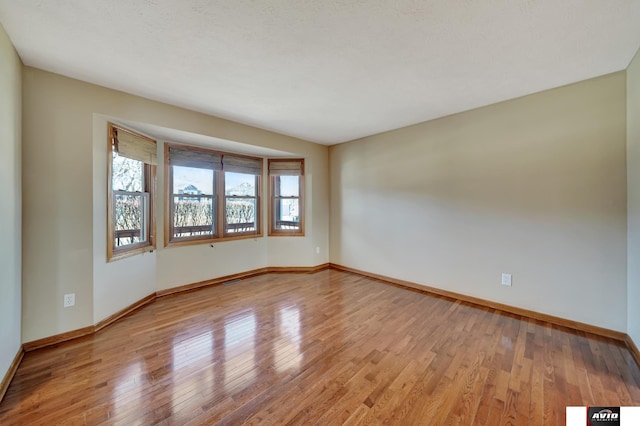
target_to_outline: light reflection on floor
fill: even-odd
[[[256,371],[255,348],[256,326],[256,319],[253,311],[248,311],[238,316],[235,313],[224,326],[225,338],[225,372],[224,384],[226,392],[230,392],[236,388],[247,385],[255,379]]]
[[[300,367],[302,359],[300,352],[300,347],[301,337],[300,312],[298,306],[287,306],[280,309],[279,314],[279,330],[280,334],[279,339],[274,342],[275,363],[276,369],[280,373],[291,369],[295,370]]]
[[[176,342],[179,338],[175,337],[172,347],[172,362],[173,368],[171,372],[174,376],[172,390],[171,407],[172,415],[175,420],[180,419],[180,412],[195,394],[200,394],[204,391],[213,387],[215,376],[213,364],[215,349],[214,345],[215,339],[212,330],[204,333]]]
[[[173,366],[174,371],[187,366],[196,364],[200,359],[207,358],[211,359],[214,351],[214,341],[213,332],[210,331],[178,342],[174,341],[172,346]]]
[[[139,406],[143,400],[141,397],[143,389],[147,382],[146,375],[146,367],[141,360],[128,365],[118,377],[115,384],[112,394],[114,416],[125,417],[125,413],[133,412],[140,409]]]

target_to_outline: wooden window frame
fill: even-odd
[[[222,223],[223,239],[235,239],[239,237],[246,237],[253,238],[258,232],[262,237],[262,231],[260,227],[261,222],[260,218],[262,210],[261,205],[260,189],[261,183],[261,175],[255,175],[255,180],[256,196],[242,196],[226,195],[225,181],[226,183],[225,175],[225,171],[221,170],[222,177],[221,182],[222,190],[219,192],[223,200],[222,212],[225,212],[222,218]],[[256,223],[255,224],[256,231],[234,232],[229,232],[228,228],[230,224],[227,223],[227,205],[228,199],[246,199],[248,198],[255,199],[255,210],[254,215]]]
[[[218,218],[218,204],[219,178],[216,170],[212,170],[212,181],[213,194],[203,196],[211,199],[212,205],[212,215],[213,213],[212,223],[213,229],[211,235],[201,235],[181,237],[174,237],[175,229],[173,214],[175,205],[175,196],[181,194],[175,194],[173,187],[173,167],[169,163],[169,150],[170,144],[165,144],[165,151],[166,177],[165,181],[168,188],[166,192],[167,200],[167,208],[165,216],[165,246],[172,244],[182,245],[183,244],[195,244],[205,241],[213,241],[218,239],[220,228]]]
[[[156,250],[156,223],[155,219],[156,193],[156,165],[143,162],[143,192],[132,192],[113,190],[113,155],[116,151],[116,132],[124,132],[157,144],[155,140],[113,123],[108,122],[107,163],[107,261],[110,262],[123,258]],[[144,216],[145,230],[147,237],[145,241],[124,246],[116,247],[115,215],[115,195],[126,195],[141,196],[147,198],[147,208]]]
[[[262,158],[226,152],[193,146],[171,143],[166,143],[164,148],[165,176],[165,195],[167,200],[165,204],[164,237],[164,247],[214,243],[228,241],[259,238],[263,236],[262,221],[261,195],[262,191],[262,166],[259,174],[256,174],[256,197],[239,196],[235,198],[256,198],[255,217],[256,222],[255,231],[228,233],[226,225],[226,209],[227,197],[225,193],[225,168],[218,170],[212,169],[214,176],[214,193],[212,199],[214,207],[214,216],[215,234],[209,235],[182,237],[174,238],[174,220],[173,167],[171,163],[170,148],[178,148],[191,151],[220,155],[224,160],[224,156],[231,156],[235,158],[243,158],[263,162]]]
[[[305,186],[304,173],[304,159],[268,159],[268,170],[271,170],[271,163],[298,161],[302,163],[302,170],[299,176],[299,188],[298,197],[282,197],[277,195],[276,186],[279,182],[280,175],[273,175],[269,174],[269,204],[268,215],[269,225],[268,236],[287,236],[300,237],[305,235],[305,219],[304,190]],[[276,203],[282,199],[298,199],[299,219],[299,224],[298,229],[278,229],[276,226],[277,213]]]

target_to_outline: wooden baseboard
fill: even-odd
[[[332,263],[331,268],[337,270],[353,273],[394,285],[429,294],[434,294],[461,301],[510,313],[547,322],[561,326],[614,339],[620,341],[626,341],[627,334],[625,333],[558,317],[529,310],[458,293],[423,285],[418,284],[356,269]]]
[[[640,365],[640,350],[631,337],[627,334],[625,340],[625,342],[631,353],[635,359],[639,367]]]
[[[159,291],[156,294],[157,298],[162,297],[170,296],[207,287],[224,284],[226,282],[272,273],[313,273],[330,268],[330,264],[326,263],[311,267],[267,267],[250,270],[245,272],[228,275],[194,283]]]
[[[33,341],[29,342],[23,344],[24,351],[29,352],[38,349],[54,345],[70,340],[76,339],[88,335],[93,334],[94,330],[94,326],[88,326],[82,328],[51,336]]]
[[[320,271],[325,270],[330,268],[330,263],[326,263],[311,267],[271,267],[267,268],[269,273],[303,273],[312,274]]]
[[[181,286],[158,291],[156,294],[158,298],[175,295],[180,293],[192,291],[206,287],[221,285],[229,281],[237,280],[256,276],[265,274],[269,272],[269,268],[265,267],[244,272],[224,276],[207,280]]]
[[[21,345],[9,368],[5,375],[0,383],[0,402],[2,401],[7,391],[12,380],[15,375],[24,355],[24,350]]]
[[[98,322],[94,327],[94,333],[113,323],[131,313],[148,305],[152,303],[156,300],[156,294],[155,292],[135,302],[131,305]]]

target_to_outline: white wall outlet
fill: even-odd
[[[501,284],[505,286],[511,286],[512,284],[512,278],[511,274],[502,273],[502,280]]]
[[[72,294],[65,294],[63,300],[63,305],[66,309],[66,307],[71,307],[75,305],[75,293],[70,293]]]
[[[320,254],[320,248],[318,245],[316,248],[316,254]]]

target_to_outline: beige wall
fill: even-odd
[[[627,182],[628,230],[628,248],[627,255],[628,277],[628,333],[639,348],[640,346],[640,50],[627,69],[627,166],[628,178]]]
[[[638,274],[630,260],[627,286],[627,228],[625,142],[629,137],[629,259],[637,249],[633,230],[638,216],[633,193],[637,175],[637,126],[632,117],[639,104],[632,93],[638,85],[638,58],[626,73],[618,73],[332,147],[321,146],[29,68],[23,68],[23,341],[30,341],[95,323],[154,291],[265,266],[313,266],[329,261],[344,265],[617,330],[628,331],[638,341]],[[306,158],[307,226],[306,238],[265,238],[167,249],[107,264],[105,260],[106,117],[167,127],[297,154]],[[2,41],[2,65],[9,64],[14,74],[3,72],[1,82],[18,94],[2,101],[1,120],[20,120],[20,63],[5,35]],[[10,152],[18,160],[2,168],[2,178],[14,183],[14,199],[20,199],[20,126],[0,126],[0,131],[12,133],[0,141],[2,152]],[[18,254],[1,260],[19,266],[19,225],[12,246],[1,249]],[[0,212],[20,224],[19,202]],[[62,309],[62,294],[76,292],[77,306]],[[10,287],[4,294],[19,298],[19,267]],[[513,288],[499,286],[501,271],[513,274]],[[15,336],[16,327],[1,322],[0,331]],[[7,308],[0,311],[19,322],[20,313]],[[332,223],[329,248],[329,192]],[[158,184],[162,189],[164,173],[159,169]],[[163,212],[160,208],[157,224],[162,225]]]
[[[21,346],[21,86],[21,62],[2,26],[0,24],[0,184],[3,194],[0,198],[0,267],[0,348],[0,380],[3,378]]]
[[[328,147],[284,136],[115,91],[28,67],[24,67],[24,222],[23,341],[29,341],[93,324],[151,292],[286,261],[288,266],[314,266],[328,261]],[[286,238],[276,242],[274,238],[261,238],[209,245],[163,248],[161,227],[163,215],[161,208],[158,217],[160,246],[156,252],[106,264],[105,222],[106,198],[106,117],[160,126],[277,150],[296,153],[306,158],[308,175],[307,233],[304,238]],[[62,309],[62,294],[76,292],[76,307]],[[139,274],[132,280],[125,271],[135,268]],[[160,170],[157,187],[163,188],[163,174]],[[316,245],[323,249],[319,256],[315,251]]]
[[[627,328],[625,113],[625,72],[613,74],[332,147],[330,151],[331,187],[331,261],[346,266],[625,332]],[[500,285],[502,272],[513,274],[512,288]]]

